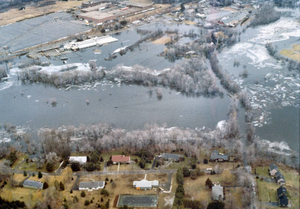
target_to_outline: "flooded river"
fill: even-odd
[[[10,75],[9,81],[0,82],[0,123],[10,123],[22,126],[28,126],[33,130],[42,127],[58,127],[62,125],[74,125],[98,123],[109,123],[117,127],[131,130],[141,128],[148,123],[166,124],[170,127],[174,126],[186,128],[200,128],[204,126],[213,129],[219,121],[226,120],[230,104],[230,99],[226,94],[222,97],[207,98],[203,97],[188,97],[173,90],[163,88],[163,99],[157,100],[155,90],[151,96],[147,87],[132,85],[119,85],[115,83],[104,81],[91,85],[84,85],[66,90],[40,84],[22,85],[17,81],[15,75]],[[220,63],[227,71],[233,75],[243,88],[251,94],[251,99],[257,119],[255,123],[257,135],[270,142],[287,142],[287,149],[299,150],[299,93],[295,92],[297,87],[293,83],[300,83],[298,75],[290,80],[284,78],[289,77],[289,73],[284,70],[278,61],[269,56],[265,48],[266,31],[276,28],[288,38],[284,39],[273,39],[284,46],[283,41],[288,41],[295,38],[295,34],[299,31],[299,22],[291,28],[279,30],[277,22],[272,26],[264,26],[254,29],[248,29],[241,37],[241,42],[228,49],[224,49],[219,56]],[[66,54],[69,63],[86,63],[90,60],[95,60],[98,66],[103,66],[108,70],[120,63],[129,66],[139,64],[152,69],[161,70],[172,66],[178,62],[172,63],[158,55],[164,50],[165,46],[148,42],[142,44],[134,51],[118,57],[111,61],[105,61],[106,57],[116,49],[132,44],[142,37],[133,28],[114,36],[119,41],[99,48],[94,47],[73,53]],[[164,29],[169,28],[179,28],[181,33],[187,32],[191,29],[197,30],[195,26],[162,24],[158,26]],[[42,61],[48,61],[55,65],[61,65],[62,61],[58,59],[50,59],[42,58]],[[244,124],[244,110],[240,108],[239,115],[240,124]],[[249,74],[248,78],[238,77],[246,67]],[[154,29],[158,25],[153,24],[140,27],[144,29]],[[51,98],[55,98],[57,102],[55,108],[48,102]],[[232,67],[235,59],[240,60],[241,65],[237,67]],[[290,19],[283,19],[279,24],[290,21]],[[26,58],[14,61],[15,65]],[[288,89],[284,96],[282,88]],[[271,27],[271,29],[264,29],[264,27]]]

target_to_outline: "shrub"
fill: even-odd
[[[49,186],[47,182],[44,182],[43,187],[43,189],[47,189]]]
[[[208,178],[205,183],[205,186],[210,189],[212,189],[213,183],[212,185],[212,181]]]
[[[24,176],[27,176],[27,172],[25,170],[23,173]]]
[[[52,172],[54,169],[54,164],[49,162],[47,162],[46,165],[46,169],[48,172]]]
[[[80,171],[80,164],[77,162],[73,162],[72,161],[71,166],[72,171]]]
[[[83,190],[81,193],[81,197],[85,197],[86,195],[86,194]]]
[[[43,176],[41,172],[38,172],[38,178],[42,178]]]
[[[208,159],[204,159],[203,163],[206,164],[208,164]]]
[[[35,173],[32,173],[32,176],[35,177]]]
[[[101,195],[108,196],[109,196],[109,192],[105,189],[102,189],[101,191]]]
[[[85,201],[84,205],[87,206],[90,204],[90,201],[86,200]]]
[[[65,188],[64,184],[61,182],[60,181],[59,186],[60,191],[63,191]]]

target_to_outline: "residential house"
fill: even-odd
[[[113,164],[122,163],[130,163],[130,156],[120,155],[113,155],[111,159],[113,162]]]
[[[278,184],[283,185],[285,184],[285,179],[281,172],[279,171],[277,171],[275,175],[275,178]]]
[[[154,187],[158,187],[159,185],[159,181],[155,180],[153,181],[149,181],[145,179],[144,179],[140,181],[135,181],[134,180],[133,185],[136,189],[143,190],[149,190],[153,188]]]
[[[86,190],[90,191],[102,189],[105,187],[105,181],[94,181],[92,182],[80,182],[79,185],[79,190]]]
[[[69,158],[69,162],[77,162],[81,164],[83,164],[87,162],[87,156],[70,156]]]
[[[179,162],[179,155],[177,154],[164,153],[159,156],[160,157],[167,161],[172,161]]]
[[[36,181],[32,180],[25,180],[23,183],[23,187],[31,188],[35,189],[39,189],[42,190],[43,188],[43,183],[41,182]]]
[[[219,151],[214,150],[211,154],[210,159],[210,161],[217,161],[221,162],[224,161],[228,161],[228,156],[218,152]]]
[[[273,163],[273,165],[272,163],[269,167],[269,175],[273,177],[274,177],[277,172],[279,171],[277,165]]]
[[[277,190],[278,206],[283,207],[287,207],[288,205],[287,189],[284,187],[282,186],[277,189]]]
[[[218,200],[220,201],[224,199],[224,195],[223,188],[221,185],[217,185],[215,184],[212,188],[212,199],[214,200]]]

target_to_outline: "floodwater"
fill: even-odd
[[[230,104],[230,98],[225,93],[224,97],[215,97],[211,98],[203,97],[189,97],[173,90],[162,88],[163,98],[158,100],[154,89],[151,97],[148,87],[122,84],[121,86],[116,83],[104,81],[91,85],[83,85],[74,87],[67,90],[64,88],[59,89],[41,84],[34,84],[22,85],[16,79],[16,75],[11,74],[7,82],[0,83],[0,96],[1,100],[0,107],[1,111],[0,116],[0,123],[10,123],[22,126],[28,126],[32,129],[37,129],[43,127],[58,127],[64,125],[72,125],[77,126],[81,124],[108,123],[118,127],[130,130],[143,128],[144,124],[148,124],[156,123],[160,125],[165,124],[170,127],[175,126],[185,128],[202,128],[204,127],[214,129],[217,123],[222,120],[226,120]],[[143,43],[133,51],[129,51],[123,56],[118,54],[117,58],[110,61],[105,61],[105,58],[116,49],[133,44],[143,36],[137,33],[134,27],[129,30],[118,34],[113,35],[119,41],[100,47],[92,47],[76,52],[65,54],[64,56],[68,57],[68,63],[87,63],[91,60],[95,60],[98,66],[105,67],[108,71],[115,66],[119,64],[130,66],[137,64],[156,70],[162,70],[166,68],[171,67],[181,60],[171,63],[163,57],[157,56],[164,50],[165,46],[151,43],[150,41]],[[155,24],[138,27],[141,29],[154,30],[158,28],[168,29],[174,29],[179,27],[176,25]],[[48,58],[41,58],[42,62],[47,61],[54,65],[62,65],[62,61],[58,58],[46,59]],[[182,24],[180,27],[180,33],[188,32],[191,29],[197,29],[195,27]],[[23,62],[27,58],[15,59],[13,64],[17,67],[18,62]],[[57,104],[54,108],[50,103],[51,98],[55,98]]]
[[[271,24],[264,26],[260,26],[256,28],[249,28],[246,32],[241,35],[241,42],[228,49],[224,49],[219,56],[219,60],[221,64],[228,72],[232,74],[241,85],[241,87],[249,93],[251,97],[251,103],[254,110],[254,125],[256,128],[256,132],[259,137],[270,142],[278,142],[280,147],[280,142],[286,142],[288,146],[286,148],[299,152],[299,114],[300,92],[299,86],[300,82],[299,72],[292,72],[287,70],[285,66],[269,55],[264,44],[271,42],[276,46],[279,51],[285,48],[290,48],[295,42],[299,43],[300,31],[300,24],[293,18],[282,18]],[[249,74],[247,78],[243,78],[239,75],[246,69]],[[240,61],[240,67],[234,67],[234,60]]]
[[[64,125],[74,125],[98,123],[109,123],[117,127],[133,130],[141,128],[148,123],[166,124],[170,127],[174,126],[186,128],[200,128],[204,126],[213,129],[219,121],[226,120],[230,104],[230,98],[225,94],[223,98],[219,97],[210,98],[202,97],[188,97],[173,90],[163,88],[163,98],[158,100],[154,90],[152,96],[149,95],[149,88],[135,85],[120,85],[105,81],[100,82],[95,85],[84,85],[67,90],[63,88],[59,89],[41,84],[21,85],[12,74],[8,81],[0,83],[0,96],[1,100],[0,107],[0,123],[10,123],[35,129],[42,127],[58,127]],[[251,101],[255,111],[255,120],[256,133],[263,139],[273,142],[285,141],[288,145],[288,149],[299,151],[299,94],[296,83],[300,84],[298,75],[290,79],[284,79],[290,74],[276,60],[269,56],[264,45],[267,39],[285,45],[291,44],[290,38],[294,40],[299,30],[299,23],[290,19],[282,19],[277,22],[267,26],[261,26],[255,29],[251,28],[241,35],[241,42],[228,49],[224,49],[219,55],[220,64],[241,84],[242,88],[249,92],[251,96]],[[139,64],[152,69],[160,70],[170,67],[179,62],[171,63],[162,57],[157,56],[164,50],[165,45],[159,45],[148,42],[142,44],[133,51],[110,61],[105,61],[106,57],[116,49],[132,44],[142,37],[134,28],[113,36],[120,39],[116,42],[99,48],[94,47],[73,53],[66,54],[69,63],[86,63],[90,60],[96,60],[98,66],[102,66],[109,70],[120,63],[128,66]],[[179,28],[181,34],[192,29],[197,30],[194,26],[171,24],[156,24],[145,25],[140,28],[153,30],[159,26],[162,30]],[[48,61],[55,65],[62,65],[62,61],[58,59],[52,59],[42,58],[42,61]],[[239,115],[240,124],[244,124],[244,110],[240,108]],[[249,74],[248,78],[238,77],[245,68]],[[58,103],[55,107],[46,101],[54,97]],[[241,65],[237,67],[232,67],[235,59],[240,60]],[[275,27],[277,32],[274,36],[270,37],[270,33]],[[293,25],[291,28],[283,27],[288,24]],[[14,61],[15,65],[23,59]],[[102,51],[95,52],[95,48]],[[293,91],[292,99],[290,95]]]

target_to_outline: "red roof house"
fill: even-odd
[[[130,156],[120,155],[113,155],[112,158],[112,160],[114,164],[119,163],[129,163],[130,161]]]

